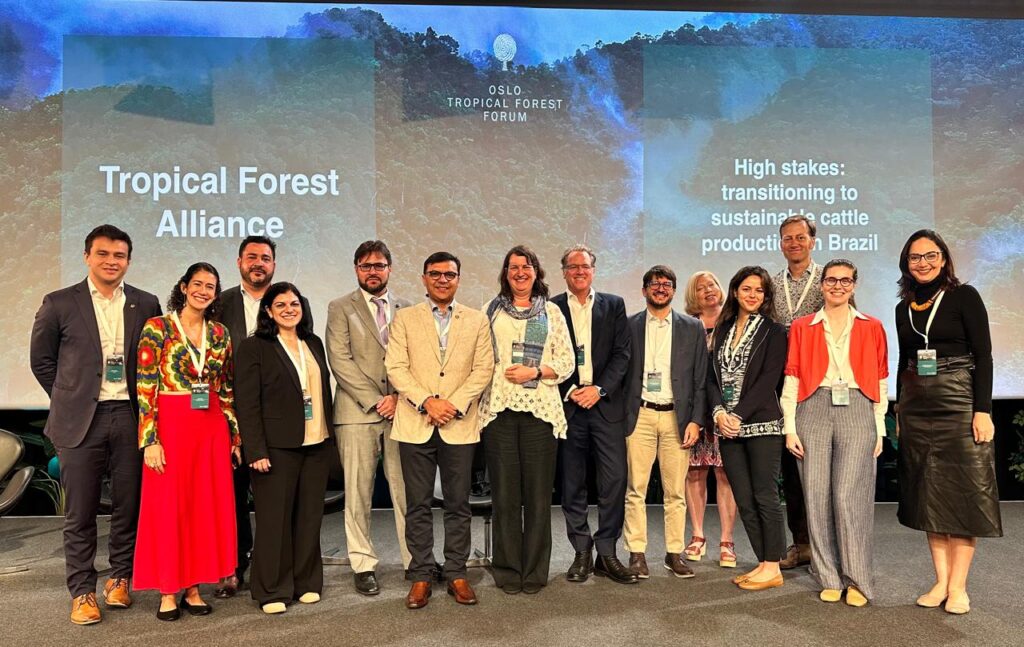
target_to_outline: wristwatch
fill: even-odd
[[[540,380],[541,380],[543,376],[543,372],[541,367],[537,366],[537,375],[535,379],[539,381]]]

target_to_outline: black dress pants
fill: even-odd
[[[142,454],[138,447],[138,422],[128,401],[99,402],[89,428],[82,442],[76,447],[55,447],[60,464],[62,485],[65,492],[65,518],[63,531],[67,586],[73,598],[95,590],[98,576],[94,563],[97,547],[97,514],[99,506],[102,479],[109,472],[112,504],[109,541],[109,560],[114,578],[132,578],[141,484]]]
[[[781,560],[785,553],[785,529],[782,510],[778,492],[780,461],[784,439],[781,434],[732,439],[720,438],[719,443],[724,468],[732,488],[742,520],[753,550],[759,562]]]
[[[529,413],[506,410],[501,412],[484,430],[482,435],[488,468],[491,479],[493,510],[493,543],[492,574],[497,585],[547,585],[551,550],[551,501],[555,475],[557,448],[551,425]]]
[[[783,447],[781,462],[783,492],[785,497],[787,524],[792,535],[794,544],[803,545],[808,545],[810,541],[808,532],[806,510],[802,484],[799,474],[797,459]]]
[[[237,546],[238,556],[237,561],[236,576],[242,578],[250,563],[250,556],[253,546],[253,533],[250,515],[249,501],[250,479],[250,470],[246,464],[234,467],[233,478],[237,536]]]
[[[433,550],[434,538],[431,505],[434,493],[435,475],[440,470],[444,515],[444,571],[448,581],[466,577],[466,565],[471,548],[471,525],[472,515],[469,500],[476,443],[455,445],[444,442],[436,428],[427,443],[419,444],[400,442],[399,446],[406,496],[406,543],[412,559],[405,579],[412,581],[430,582],[435,562]]]
[[[622,533],[628,473],[624,423],[614,424],[607,422],[596,409],[578,408],[568,422],[567,438],[562,443],[562,506],[569,540],[576,552],[589,552],[596,542],[598,555],[615,556],[617,542]],[[592,536],[588,521],[587,474],[588,457],[593,452],[598,493],[598,529]]]
[[[273,602],[288,602],[308,592],[322,593],[323,577],[320,536],[326,487],[334,446],[327,442],[292,449],[268,448],[271,470],[265,473],[253,470],[251,474],[257,523],[252,564],[251,585],[252,597],[261,605]]]

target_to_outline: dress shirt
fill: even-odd
[[[258,315],[261,301],[261,298],[255,298],[251,296],[243,284],[240,288],[243,302],[246,332],[247,337],[253,335],[256,331]],[[232,340],[236,347],[242,340]]]
[[[439,341],[439,349],[442,363],[444,362],[447,345],[448,335],[455,305],[454,301],[443,310],[437,305],[428,299],[431,306],[431,311],[434,319],[435,327]]]
[[[663,320],[648,312],[646,317],[644,371],[642,378],[641,399],[656,404],[670,404],[674,402],[671,379],[672,335],[673,334],[671,310]],[[652,393],[647,390],[648,374],[655,371],[661,371],[661,391]]]
[[[592,340],[592,318],[595,295],[595,291],[592,286],[583,305],[571,292],[567,293],[567,299],[569,306],[571,321],[577,346],[583,345],[584,351],[584,363],[578,366],[579,386],[593,385]],[[574,350],[574,362],[576,349]]]
[[[384,303],[386,320],[389,325],[392,320],[392,309],[390,306],[390,296],[388,290],[379,295],[374,295],[360,288],[360,291],[366,303],[372,318],[375,320],[377,309],[377,305],[371,300],[376,299],[382,299]]]
[[[89,276],[87,280],[94,309],[104,359],[101,368],[103,379],[98,397],[98,401],[125,401],[129,400],[126,374],[120,382],[107,382],[106,377],[106,357],[114,355],[125,356],[124,329],[124,319],[123,312],[125,304],[124,285],[123,280],[114,290],[110,299],[106,298],[98,289]],[[127,371],[127,363],[122,370]]]
[[[774,307],[774,319],[785,326],[787,331],[795,319],[814,313],[824,306],[824,297],[820,287],[820,281],[822,266],[816,264],[812,260],[805,271],[798,277],[791,276],[788,267],[775,275],[772,279],[773,289],[775,294]],[[801,296],[804,292],[806,287],[806,295],[801,302]],[[789,311],[790,303],[794,309],[793,313]],[[787,291],[790,297],[788,303],[786,297]]]

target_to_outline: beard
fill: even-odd
[[[380,283],[376,287],[372,287],[365,282],[359,279],[358,283],[359,287],[368,293],[374,295],[378,295],[385,291],[388,283],[387,279],[379,279]]]
[[[645,300],[648,306],[658,309],[670,306],[673,300],[672,296],[665,297],[663,303],[659,303],[654,295],[645,295]]]
[[[274,274],[263,269],[263,276],[261,279],[257,279],[254,275],[253,269],[251,267],[244,275],[246,282],[250,285],[255,288],[261,289],[267,286],[271,283]]]

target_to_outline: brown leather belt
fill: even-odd
[[[670,411],[674,410],[674,403],[660,404],[654,403],[642,400],[641,402],[641,406],[655,411],[664,412]]]

